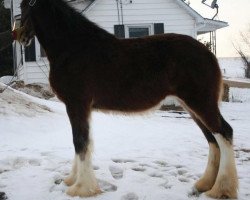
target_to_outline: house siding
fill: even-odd
[[[26,79],[25,83],[29,84],[30,83],[48,83],[49,69],[49,63],[44,61],[38,61],[36,62],[30,62],[26,63]]]
[[[177,3],[174,2],[174,0],[133,0],[133,3],[128,3],[123,5],[123,21],[124,25],[135,24],[164,23],[164,27],[165,33],[177,33],[189,35],[195,38],[195,19],[190,16],[185,10],[179,7]],[[114,34],[114,24],[119,24],[116,0],[97,0],[97,1],[91,10],[88,11],[85,15],[92,21],[109,32]]]
[[[16,70],[18,70],[17,73],[18,78],[17,76],[18,80],[25,80],[24,75],[24,66],[22,65]]]
[[[17,70],[17,74],[18,80],[22,80],[27,84],[36,82],[37,83],[48,83],[49,65],[47,58],[41,58],[39,54],[36,54],[36,62],[25,62],[23,65],[19,63],[22,62],[21,57],[21,51],[19,43],[16,43],[16,49],[17,55],[16,53]],[[36,39],[35,41],[36,43],[35,49],[36,47],[36,52],[40,52],[40,45]]]
[[[24,78],[25,71],[22,58],[22,54],[21,47],[20,43],[16,42],[13,46],[13,48],[15,51],[15,55],[13,59],[15,59],[14,61],[16,64],[17,69],[15,70],[17,70],[17,74],[18,80],[24,80],[25,82],[25,76]]]

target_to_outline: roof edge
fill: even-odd
[[[87,13],[88,12],[94,7],[98,0],[93,0],[83,11],[83,13]]]
[[[189,14],[195,18],[198,23],[202,22],[203,20],[204,22],[204,17],[203,17],[196,11],[191,7],[181,0],[176,0],[173,2],[175,2],[181,7],[186,10]]]
[[[222,24],[220,25],[224,24],[226,28],[228,26],[229,26],[228,22],[223,21],[219,20],[215,20],[207,18],[204,18],[205,23],[213,23]]]

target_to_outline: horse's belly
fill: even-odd
[[[98,98],[94,100],[94,105],[93,103],[94,108],[108,110],[116,111],[129,112],[141,112],[145,110],[149,109],[159,104],[168,94],[166,89],[163,93],[163,91],[159,89],[155,88],[156,89],[136,89],[135,87],[135,90],[123,92],[121,91],[117,92],[113,91],[113,93],[107,93],[103,96],[101,96]]]

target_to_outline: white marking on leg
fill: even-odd
[[[95,177],[94,172],[92,165],[91,158],[92,148],[92,144],[89,144],[85,155],[77,155],[76,157],[77,171],[77,178],[75,183],[68,189],[67,193],[71,196],[77,196],[86,197],[93,196],[101,192],[98,185],[97,181]]]
[[[73,163],[71,172],[70,172],[69,176],[64,179],[64,183],[68,186],[70,186],[74,184],[76,180],[77,176],[77,155],[75,155]]]
[[[216,198],[226,198],[224,197],[231,198],[237,198],[238,182],[236,167],[235,163],[233,147],[231,143],[227,140],[220,134],[215,134],[216,141],[217,141],[220,148],[220,163],[219,170],[216,181],[213,187],[210,191],[207,192],[207,195]]]
[[[210,190],[213,186],[215,182],[218,172],[219,168],[220,156],[220,151],[218,146],[215,146],[217,145],[213,143],[209,143],[209,153],[207,167],[203,176],[196,182],[195,187],[199,192],[204,192]]]

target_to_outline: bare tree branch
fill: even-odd
[[[240,47],[239,43],[237,46],[233,43],[233,45],[235,49],[240,56],[245,66],[245,76],[246,78],[250,78],[250,28],[248,32],[240,32],[240,36],[243,43]]]

